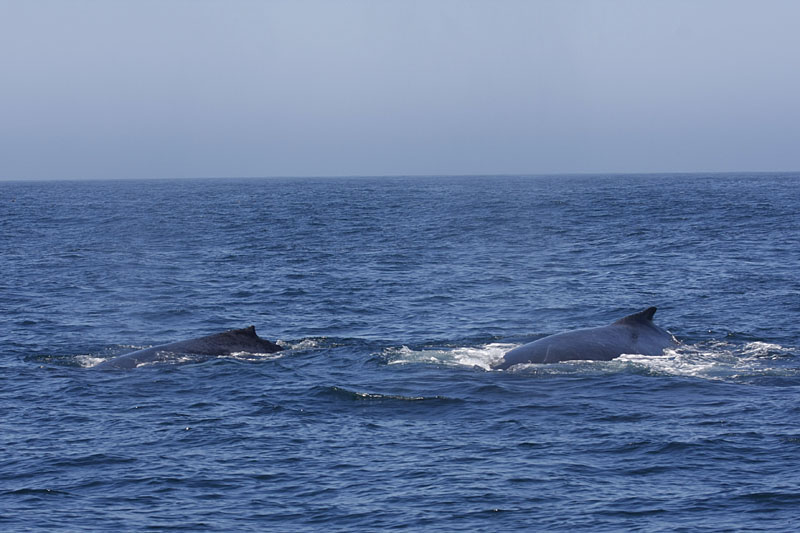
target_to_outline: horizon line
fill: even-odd
[[[173,177],[165,176],[135,177],[44,177],[12,178],[0,177],[0,182],[43,182],[66,181],[147,181],[182,180],[218,180],[299,179],[360,179],[377,178],[381,179],[402,178],[482,178],[519,177],[541,178],[546,177],[616,176],[673,176],[702,174],[713,175],[735,175],[750,174],[755,175],[778,174],[800,174],[800,170],[739,170],[733,171],[715,170],[683,171],[627,171],[621,172],[609,171],[591,172],[587,171],[569,172],[539,172],[533,173],[519,172],[477,173],[419,173],[377,174],[331,174],[263,175],[241,176],[234,175],[224,176],[191,176]]]

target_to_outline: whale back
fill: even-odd
[[[547,336],[511,350],[505,354],[503,360],[492,367],[496,369],[506,369],[518,363],[551,363],[572,360],[610,360],[626,353],[648,355],[661,355],[665,348],[678,344],[671,334],[656,325],[652,320],[657,307],[650,307],[642,311],[621,318],[607,326],[574,330]]]
[[[131,369],[143,363],[161,360],[167,354],[214,355],[228,355],[238,353],[272,353],[283,350],[281,346],[258,336],[253,325],[244,328],[231,330],[198,338],[159,345],[131,352],[101,363],[93,367],[98,369],[111,368]]]
[[[182,350],[187,353],[214,355],[224,355],[238,352],[259,353],[273,353],[282,349],[279,345],[259,337],[256,333],[254,325],[244,328],[231,330],[195,339],[164,345],[162,349]]]

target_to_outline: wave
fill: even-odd
[[[327,387],[316,387],[315,396],[338,400],[351,401],[384,402],[443,402],[447,403],[454,402],[461,402],[462,400],[439,395],[427,396],[409,396],[394,394],[387,394],[371,392],[363,392],[337,386],[329,386]]]

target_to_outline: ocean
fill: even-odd
[[[5,531],[614,531],[795,531],[800,523],[800,173],[738,174],[416,177],[0,182],[0,530]],[[654,320],[682,342],[661,356],[624,355],[616,360],[521,365],[504,372],[489,369],[505,351],[549,334],[605,324],[651,306],[659,307]],[[185,354],[130,370],[99,370],[92,367],[127,351],[248,326],[286,349],[277,353],[195,357]]]

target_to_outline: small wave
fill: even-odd
[[[47,488],[35,488],[23,487],[25,488],[7,490],[1,493],[2,494],[13,496],[34,495],[53,496],[68,495],[72,495],[70,492]]]
[[[439,402],[443,401],[448,402],[459,401],[459,400],[439,395],[429,396],[411,396],[392,394],[386,394],[370,392],[360,392],[337,386],[320,387],[316,396],[324,396],[331,397],[336,399],[352,401],[364,401],[377,402],[390,401],[413,402],[423,402],[434,401]]]

